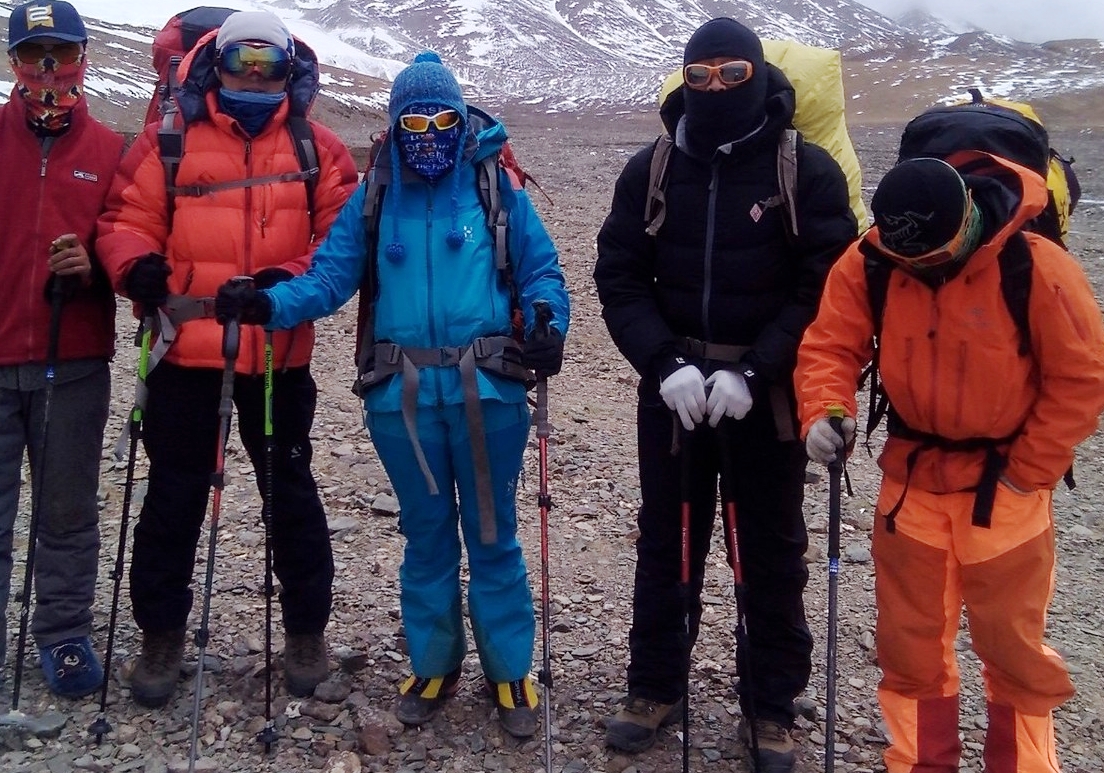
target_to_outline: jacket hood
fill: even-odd
[[[184,122],[189,123],[210,117],[206,97],[208,93],[219,88],[219,81],[215,71],[217,52],[215,41],[218,30],[213,30],[202,37],[182,61],[179,74],[181,85],[174,92],[174,97],[180,109]],[[304,41],[294,37],[295,52],[292,58],[292,68],[287,87],[289,115],[306,116],[320,88],[319,68],[316,54]]]
[[[1047,207],[1048,193],[1045,181],[1037,173],[1004,158],[978,151],[962,151],[948,156],[945,160],[959,171],[982,214],[983,224],[981,243],[966,261],[961,273],[970,274],[982,269],[997,258],[1004,245],[1013,234],[1023,229]],[[861,239],[876,249],[880,249],[880,237],[875,225]]]
[[[767,74],[766,119],[762,125],[744,137],[728,144],[734,149],[756,145],[763,138],[768,136],[773,142],[782,130],[791,125],[796,108],[796,96],[794,88],[780,68],[767,62]],[[683,85],[670,92],[660,109],[660,117],[667,132],[676,140],[676,144],[685,152],[686,148],[685,143],[679,141],[680,128],[685,112],[684,91],[686,87]]]
[[[469,105],[467,109],[468,113],[468,141],[465,151],[465,158],[470,157],[473,162],[477,162],[498,153],[507,139],[507,132],[504,125],[498,120],[482,110]]]

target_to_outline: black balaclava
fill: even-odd
[[[753,31],[731,18],[715,18],[699,27],[689,39],[684,51],[684,65],[698,62],[715,57],[728,57],[750,61],[753,67],[753,75],[750,80],[738,86],[720,91],[699,91],[683,86],[686,139],[694,153],[710,157],[718,147],[742,138],[761,126],[766,119],[767,71],[762,45],[758,37]]]

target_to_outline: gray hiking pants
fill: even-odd
[[[39,647],[90,634],[99,549],[97,494],[103,438],[110,395],[110,376],[107,360],[87,359],[60,363],[56,369],[49,410],[44,478],[40,507],[34,574],[36,599],[31,630]],[[13,558],[13,531],[18,511],[26,513],[23,531],[28,527],[42,449],[46,390],[45,366],[38,364],[0,367],[0,665],[4,660],[6,640],[5,613],[11,593]],[[26,489],[20,509],[21,475],[24,451],[28,451],[32,485]],[[22,571],[16,581],[21,590],[23,579]]]

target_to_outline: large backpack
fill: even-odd
[[[1050,146],[1048,133],[1033,108],[1025,103],[983,96],[980,89],[969,89],[969,99],[949,105],[930,108],[909,122],[902,135],[898,161],[921,157],[943,158],[961,150],[979,150],[1010,160],[1035,172],[1046,180],[1049,196],[1047,208],[1027,227],[1063,245],[1069,230],[1069,220],[1080,196],[1080,186],[1072,166],[1073,158],[1065,158]]]
[[[156,35],[152,44],[153,63],[157,76],[155,89],[147,109],[144,124],[159,122],[166,112],[176,110],[171,91],[180,85],[177,76],[177,70],[182,59],[206,33],[221,26],[228,16],[236,11],[230,8],[202,6],[174,14]]]
[[[155,36],[152,46],[153,61],[157,76],[156,86],[146,113],[145,124],[158,123],[158,148],[165,175],[169,227],[171,228],[177,195],[197,195],[208,193],[211,189],[182,191],[176,186],[176,177],[184,152],[185,129],[179,115],[179,109],[173,97],[175,90],[179,88],[178,69],[183,58],[205,35],[219,27],[236,10],[222,7],[200,6],[175,14]],[[287,124],[299,162],[302,178],[306,191],[312,234],[314,230],[314,196],[320,169],[312,128],[305,116],[288,115]]]
[[[847,179],[851,207],[861,231],[865,230],[868,220],[862,197],[861,168],[846,127],[845,106],[841,59],[838,51],[816,47],[789,40],[762,40],[766,61],[781,69],[795,90],[796,106],[792,127],[781,135],[778,150],[778,173],[781,201],[786,210],[789,235],[797,235],[798,229],[794,200],[797,187],[797,148],[801,138],[826,150],[839,164]],[[673,141],[669,134],[663,134],[655,143],[649,177],[649,188],[645,208],[646,231],[655,236],[664,221],[666,174]],[[658,94],[661,107],[672,92],[682,86],[682,69],[669,75]]]

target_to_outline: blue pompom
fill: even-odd
[[[393,263],[399,263],[405,258],[405,248],[403,244],[396,242],[394,242],[388,245],[385,253],[388,260]]]
[[[413,61],[413,63],[426,62],[442,63],[440,58],[434,51],[426,50],[417,55]]]
[[[463,234],[454,228],[449,230],[446,235],[446,242],[449,247],[454,250],[460,249],[463,245],[465,240]]]

